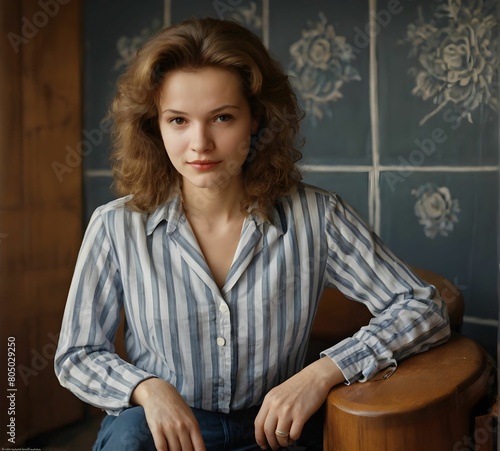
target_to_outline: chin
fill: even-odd
[[[219,174],[209,178],[208,177],[204,180],[188,179],[189,183],[193,186],[199,189],[203,189],[214,192],[221,191],[227,188],[231,183],[232,179],[224,176],[224,174]]]

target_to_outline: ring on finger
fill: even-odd
[[[275,430],[275,435],[281,437],[289,437],[290,434],[288,432],[284,432],[278,429]]]

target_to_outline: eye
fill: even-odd
[[[222,114],[218,116],[217,116],[215,120],[218,122],[227,122],[234,118],[232,117],[234,116],[227,114]]]
[[[185,123],[185,119],[181,117],[176,117],[169,119],[169,123],[176,125],[183,125]]]

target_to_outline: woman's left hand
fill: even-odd
[[[264,400],[260,410],[255,420],[255,435],[257,444],[264,449],[270,446],[273,450],[290,445],[300,437],[304,425],[307,421],[324,403],[331,388],[345,379],[336,364],[329,357],[324,357],[313,363],[286,381],[269,391]]]

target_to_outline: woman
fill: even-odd
[[[426,285],[409,270],[338,196],[304,184],[295,165],[300,156],[295,144],[300,114],[289,80],[255,35],[233,22],[210,19],[192,19],[163,30],[145,45],[119,82],[112,110],[115,128],[113,168],[117,191],[123,197],[95,210],[82,245],[68,299],[55,364],[60,382],[83,400],[107,411],[94,450],[132,449],[187,450],[257,449],[286,447],[296,442],[304,449],[321,449],[321,408],[331,387],[342,382],[364,381],[403,358],[446,340],[449,335],[447,311],[434,287]],[[375,317],[367,328],[322,353],[322,358],[303,368],[309,334],[320,295],[326,286],[336,286],[349,297],[366,304]],[[115,354],[113,344],[121,308],[125,310],[127,362]]]

